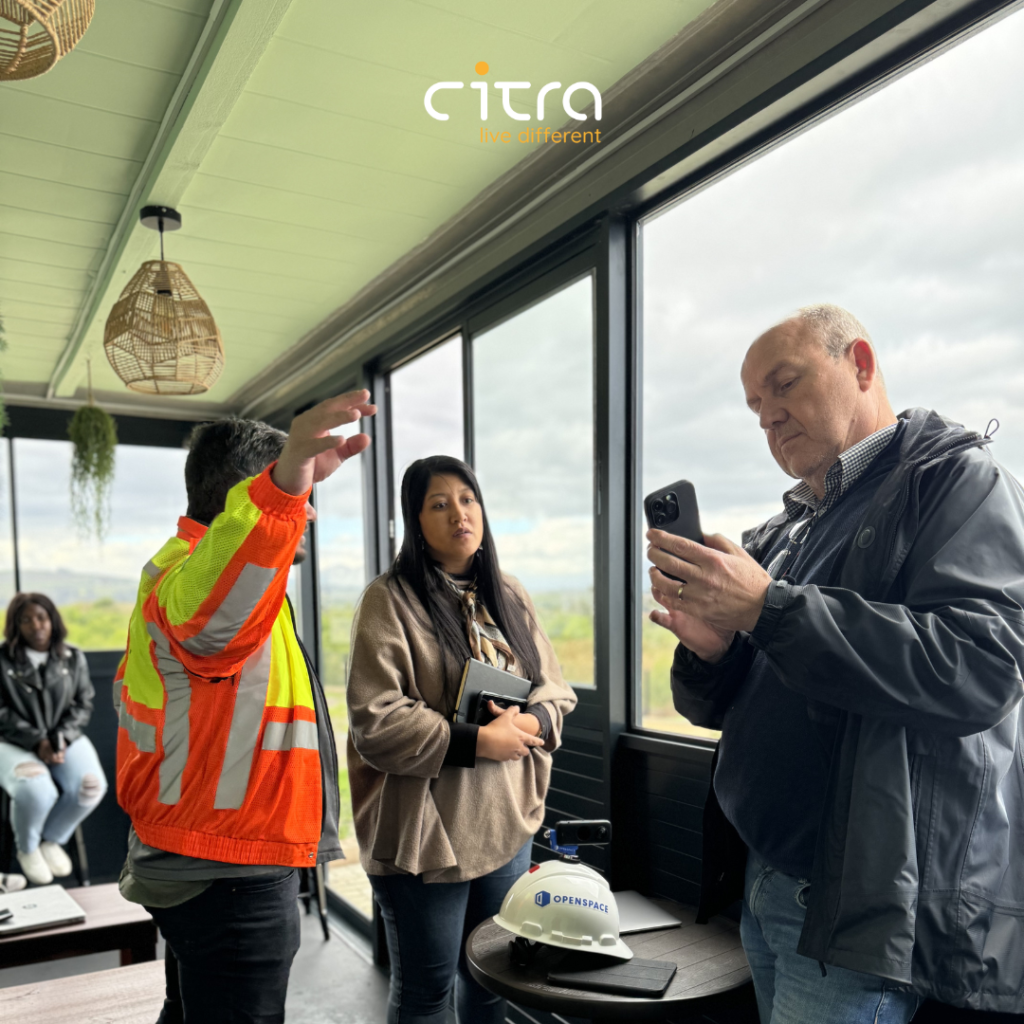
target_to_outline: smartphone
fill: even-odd
[[[689,481],[681,480],[669,486],[653,492],[644,499],[644,510],[649,527],[654,528],[703,544],[703,537],[694,487]]]
[[[503,710],[507,710],[510,706],[515,705],[519,707],[521,713],[527,712],[528,700],[515,698],[500,694],[487,691],[482,691],[478,696],[473,723],[480,725],[486,725],[495,719],[489,710],[488,702],[492,701]]]
[[[694,487],[689,481],[681,480],[669,486],[653,492],[644,499],[644,510],[649,527],[658,529],[703,544],[703,537]],[[680,582],[677,577],[664,573],[668,578]]]

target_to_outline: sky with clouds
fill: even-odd
[[[1024,134],[1020,129],[1024,110],[1024,13],[1016,13],[647,222],[642,231],[644,278],[644,491],[685,476],[696,483],[705,528],[738,538],[740,531],[781,507],[780,495],[791,484],[771,458],[755,418],[745,407],[738,373],[744,352],[756,335],[798,306],[823,301],[840,303],[861,319],[875,342],[894,408],[927,406],[982,432],[992,416],[1001,422],[993,454],[1013,472],[1024,476]]]

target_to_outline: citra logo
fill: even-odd
[[[592,97],[594,106],[593,117],[596,121],[602,120],[602,100],[600,92],[592,83],[581,81],[568,85],[561,94],[562,108],[569,117],[578,121],[586,121],[589,115],[580,112],[572,106],[573,93],[586,90]],[[502,106],[506,114],[513,120],[528,121],[532,120],[531,113],[516,111],[511,104],[513,90],[531,90],[531,82],[515,81],[494,82],[494,88],[500,91]],[[465,88],[465,82],[436,82],[428,88],[424,96],[424,108],[434,120],[449,121],[449,114],[435,108],[434,99],[437,93],[446,90],[461,90]],[[548,82],[536,92],[536,117],[539,122],[545,119],[545,104],[549,94],[562,88],[562,82]],[[489,87],[486,81],[470,82],[470,88],[478,91],[480,96],[480,121],[487,121],[489,108]],[[479,62],[476,66],[477,73],[483,75],[489,71],[489,66],[484,62]]]
[[[548,905],[551,901],[551,897],[549,892],[542,890],[535,895],[535,901],[536,905],[543,907]]]

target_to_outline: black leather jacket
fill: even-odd
[[[984,449],[985,439],[928,411],[907,411],[897,464],[880,487],[827,586],[775,585],[754,637],[783,683],[806,697],[810,717],[827,717],[838,725],[799,952],[815,960],[881,976],[942,1002],[983,1010],[1022,1013],[1024,1004],[1024,690],[1024,490]],[[711,667],[683,649],[677,651],[672,682],[676,708],[697,725],[728,730],[728,708],[755,654],[750,639],[741,635],[722,661]],[[745,849],[717,804],[712,786],[705,810],[703,912],[705,918],[741,895]],[[743,537],[748,551],[760,560],[786,522],[779,515]]]
[[[12,743],[32,752],[45,737],[55,743],[59,734],[67,745],[79,738],[90,720],[93,708],[94,692],[85,656],[79,649],[66,644],[64,658],[52,652],[41,673],[28,660],[20,647],[12,655],[5,643],[0,646],[0,741]]]

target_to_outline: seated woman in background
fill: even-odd
[[[13,800],[12,823],[20,866],[29,883],[46,884],[71,873],[72,865],[62,846],[70,839],[78,825],[97,807],[108,786],[94,746],[82,733],[92,714],[94,691],[83,652],[65,643],[66,629],[57,608],[47,596],[35,593],[18,593],[7,608],[4,643],[0,646],[0,784]]]
[[[453,981],[459,1024],[499,1024],[505,1020],[506,1003],[477,985],[469,975],[462,950],[469,930],[496,913],[513,881],[529,869],[531,838],[542,825],[553,751],[558,746],[563,716],[573,709],[577,697],[562,678],[552,646],[539,625],[531,600],[517,579],[501,574],[478,483],[470,467],[455,458],[437,456],[412,463],[402,480],[401,501],[406,535],[392,569],[369,585],[362,598],[353,625],[348,689],[350,786],[361,857],[383,917],[392,968],[388,1024],[430,1024],[444,1022]],[[527,714],[513,706],[483,726],[452,722],[463,671],[470,657],[532,681]]]

